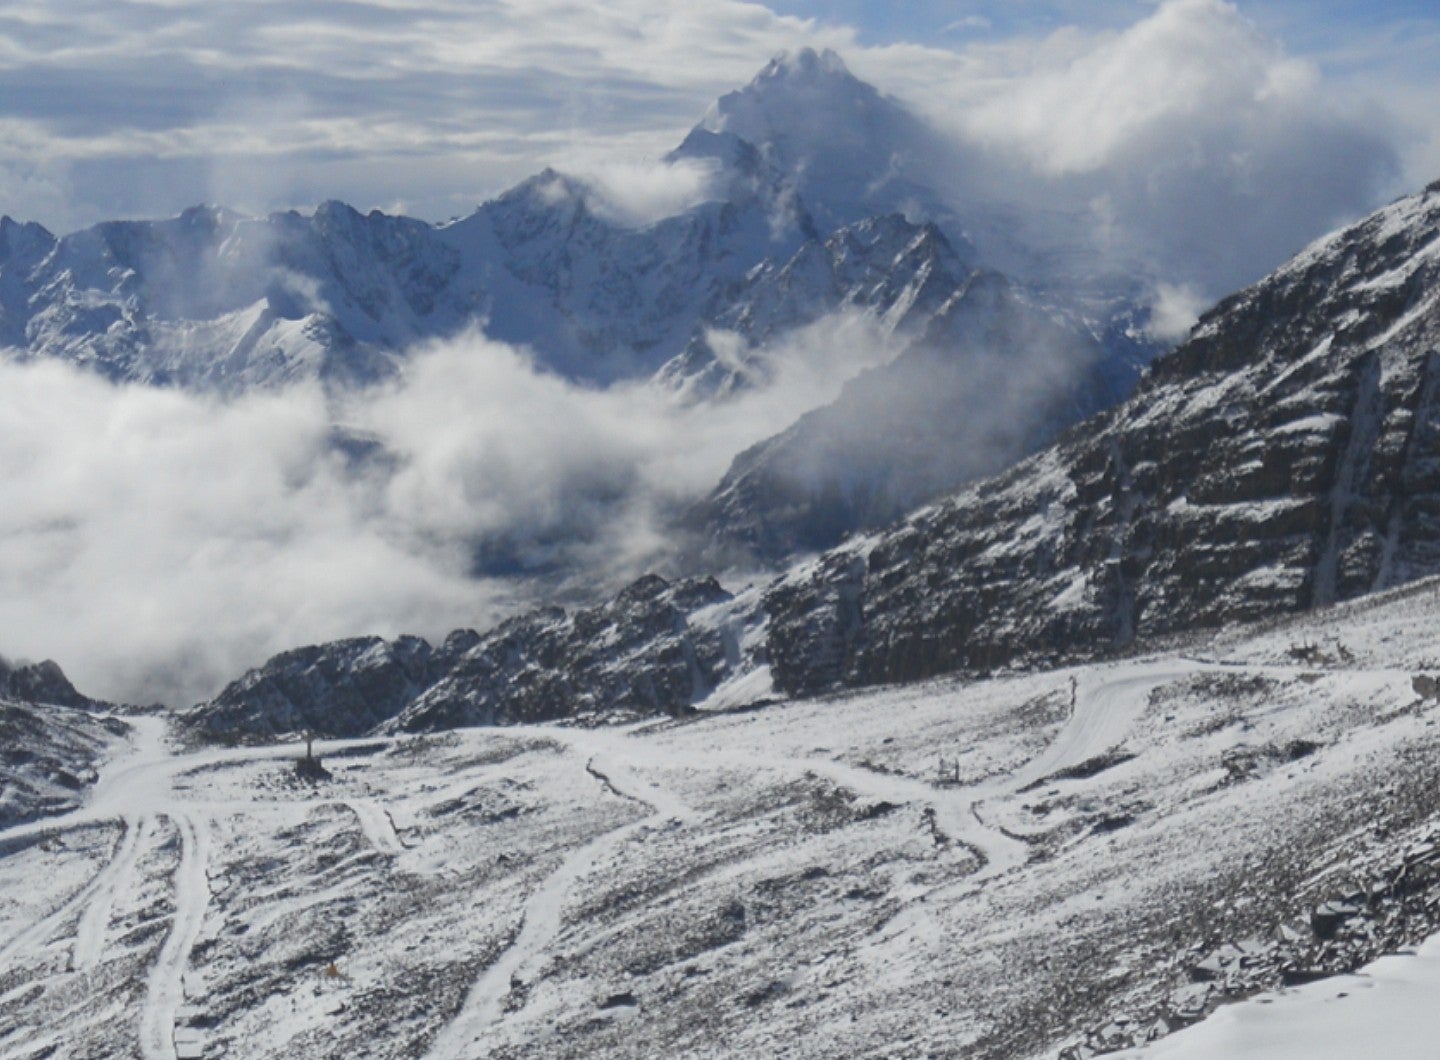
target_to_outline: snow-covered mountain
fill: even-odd
[[[789,575],[770,595],[770,662],[778,686],[792,692],[900,680],[957,669],[984,669],[1010,661],[1116,649],[1169,632],[1212,626],[1331,604],[1440,570],[1440,184],[1317,243],[1270,277],[1219,305],[1205,317],[1189,341],[1153,365],[1129,401],[1073,430],[1059,445],[884,532],[852,543]]]
[[[673,380],[689,376],[710,329],[733,330],[759,345],[846,304],[909,318],[940,304],[976,263],[963,223],[922,178],[935,151],[934,136],[901,106],[852,76],[835,53],[804,51],[773,60],[750,85],[720,99],[665,163],[701,166],[708,175],[699,204],[647,223],[617,216],[596,184],[546,169],[460,220],[439,226],[328,202],[308,216],[290,212],[250,219],[217,207],[197,207],[169,221],[112,221],[59,239],[36,225],[0,220],[0,341],[17,357],[58,357],[120,379],[230,391],[306,378],[361,383],[388,376],[414,344],[480,324],[491,337],[531,348],[542,366],[591,383],[647,376],[684,354],[666,373]],[[935,254],[909,246],[927,224],[944,231],[943,270],[935,274]],[[916,303],[905,291],[928,287],[929,299]]]
[[[918,220],[940,221],[958,237],[959,223],[928,176],[945,152],[938,136],[901,105],[853,76],[836,52],[804,49],[775,58],[747,87],[723,96],[709,110],[696,129],[737,139],[756,148],[763,163],[783,175],[820,229],[828,230],[878,215],[899,213]],[[676,154],[690,156],[689,141]]]

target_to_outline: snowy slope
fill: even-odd
[[[1351,976],[1336,977],[1227,1008],[1199,1026],[1181,1032],[1149,1048],[1117,1054],[1117,1060],[1206,1060],[1216,1057],[1243,1057],[1247,1060],[1310,1060],[1317,1057],[1383,1056],[1389,1060],[1428,1060],[1436,1055],[1440,1032],[1434,1001],[1440,986],[1440,937],[1434,937],[1414,952],[1384,957]]]
[[[0,832],[0,1057],[28,1057],[55,1045],[95,1055],[398,1056],[1055,1056],[1066,1047],[1126,1045],[1298,971],[1349,969],[1434,931],[1440,825],[1433,802],[1439,702],[1426,664],[1440,607],[1434,582],[1368,602],[1124,662],[968,683],[951,681],[619,728],[519,727],[320,745],[328,780],[298,777],[295,745],[171,754],[155,722],[139,720],[130,756],[106,767],[82,810]],[[1344,902],[1359,880],[1376,904],[1319,917]],[[1405,864],[1406,891],[1382,886]]]

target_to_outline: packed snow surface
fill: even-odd
[[[1383,957],[1354,975],[1333,978],[1223,1009],[1210,1019],[1147,1048],[1115,1054],[1117,1060],[1213,1060],[1222,1056],[1250,1060],[1314,1060],[1321,1057],[1347,1058],[1382,1057],[1386,1060],[1432,1060],[1440,1051],[1440,1022],[1435,1003],[1440,993],[1440,940],[1439,936],[1426,943],[1417,953]]]
[[[1316,901],[1377,838],[1403,845],[1431,827],[1440,737],[1433,687],[1440,589],[1432,584],[1248,633],[1192,639],[1150,656],[1065,670],[911,686],[827,699],[748,706],[610,728],[534,726],[316,744],[324,771],[297,772],[298,746],[187,750],[170,747],[162,718],[131,718],[130,748],[105,764],[81,807],[0,831],[0,1056],[283,1057],[1054,1056],[1111,1017],[1186,1003],[1208,1012],[1224,991],[1197,1000],[1188,970],[1209,945],[1232,939],[1247,954]],[[1382,1018],[1434,976],[1440,954],[1430,947],[1415,966],[1384,963],[1360,981],[1328,980],[1259,1009],[1235,1009],[1193,1033],[1270,1035],[1270,1013],[1305,1004],[1321,1019]],[[1202,1044],[1181,1055],[1250,1055],[1247,1047]]]

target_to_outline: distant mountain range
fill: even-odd
[[[643,223],[618,217],[595,184],[547,169],[459,220],[440,226],[329,202],[307,216],[292,211],[255,219],[205,205],[166,221],[112,221],[58,239],[39,226],[0,219],[0,345],[12,360],[60,359],[114,380],[232,394],[314,379],[329,387],[361,386],[396,377],[415,348],[474,329],[527,350],[538,368],[590,387],[647,379],[686,402],[718,401],[772,379],[795,331],[842,310],[868,317],[903,356],[855,384],[840,405],[742,456],[714,493],[685,516],[709,556],[774,562],[800,549],[829,546],[852,530],[876,527],[975,475],[996,470],[1053,437],[1058,429],[1122,398],[1158,347],[1143,337],[1145,311],[1133,300],[1046,278],[1002,278],[977,257],[966,222],[928,181],[943,147],[919,119],[850,74],[837,55],[806,50],[774,60],[747,87],[722,97],[663,163],[703,175],[703,200],[669,217]],[[874,405],[913,394],[927,411],[902,431]],[[955,410],[943,425],[931,412]]]

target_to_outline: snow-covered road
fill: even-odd
[[[1287,712],[1316,702],[1317,674],[1269,661],[1245,664],[1166,657],[1012,679],[1016,688],[958,685],[621,728],[526,726],[417,739],[337,741],[316,745],[335,777],[312,786],[286,766],[297,745],[171,753],[161,718],[135,718],[130,751],[108,764],[80,810],[0,831],[0,845],[30,865],[78,852],[49,894],[9,902],[0,931],[0,1006],[39,988],[48,1007],[0,1034],[0,1060],[17,1059],[62,1043],[46,1022],[58,1010],[72,1028],[84,1008],[64,999],[104,990],[115,1051],[168,1060],[202,1057],[245,1040],[226,1024],[255,996],[267,999],[246,1027],[278,1026],[273,1043],[303,1043],[352,1005],[368,1006],[401,1031],[375,1055],[424,1055],[440,1060],[531,1048],[561,1010],[584,1023],[568,990],[587,996],[595,1026],[647,1020],[633,968],[686,968],[646,979],[651,998],[705,989],[705,977],[791,946],[807,930],[819,948],[745,1006],[791,991],[844,998],[843,983],[926,982],[937,962],[973,944],[956,933],[998,931],[988,917],[1035,900],[1037,881],[1072,851],[1094,851],[1150,828],[1155,776],[1200,777],[1234,743],[1298,724]],[[1375,667],[1334,680],[1339,698],[1406,708],[1413,700],[1408,669]],[[936,755],[962,754],[971,783],[944,783],[931,772]],[[1249,687],[1289,693],[1256,695],[1244,726],[1224,727]],[[1117,834],[1093,828],[1112,806],[1140,821]],[[1101,910],[1102,887],[1087,889],[1084,909]],[[1172,684],[1162,711],[1150,709],[1156,691]],[[1073,768],[1121,750],[1094,771]],[[1186,755],[1205,758],[1174,773]],[[342,1017],[353,1028],[369,1011]]]
[[[178,838],[179,860],[168,881],[169,902],[173,908],[166,936],[150,972],[138,1021],[138,1047],[145,1060],[177,1060],[202,1055],[203,1047],[192,1030],[184,1034],[177,1049],[176,1017],[187,1001],[186,984],[191,954],[201,934],[211,897],[208,871],[212,845],[211,818],[264,810],[264,802],[211,802],[179,790],[176,780],[215,766],[296,757],[294,745],[174,754],[166,747],[167,722],[158,716],[126,718],[131,727],[130,750],[104,766],[86,805],[70,813],[26,823],[0,832],[1,845],[117,822],[121,831],[110,855],[90,880],[35,922],[0,946],[0,966],[24,953],[44,948],[69,927],[74,931],[69,967],[81,972],[93,970],[101,963],[117,895],[140,884],[134,879],[142,846],[171,834]],[[370,845],[382,854],[397,855],[404,850],[388,813],[375,799],[343,799]],[[332,741],[316,745],[323,755],[375,741]],[[315,797],[310,806],[334,805],[333,800]]]

